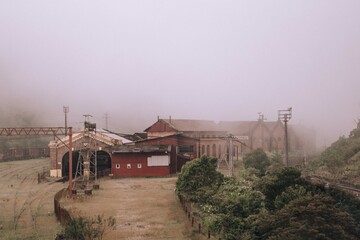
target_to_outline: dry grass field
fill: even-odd
[[[61,228],[54,214],[54,209],[53,198],[56,192],[67,185],[54,182],[42,182],[38,184],[38,172],[48,171],[49,163],[49,159],[34,159],[30,160],[5,162],[0,162],[0,239],[8,240],[17,239],[15,240],[30,239],[42,239],[46,240],[53,239],[56,234]]]
[[[87,197],[79,195],[74,200],[64,199],[63,204],[75,214],[91,217],[101,214],[105,217],[112,216],[116,218],[116,229],[107,233],[104,240],[118,239],[200,239],[198,235],[194,233],[179,203],[174,191],[176,178],[146,178],[100,179],[100,189],[93,192],[92,196]],[[61,226],[56,220],[53,207],[53,199],[56,192],[67,186],[67,183],[47,182],[38,183],[38,172],[48,171],[49,159],[36,159],[22,161],[0,162],[0,240],[7,240],[31,240],[40,239],[49,240],[54,239],[56,234],[61,230]]]
[[[184,212],[174,192],[175,186],[176,178],[122,178],[120,179],[106,179],[100,181],[100,189],[93,192],[92,197],[87,197],[79,195],[77,200],[65,200],[64,205],[72,211],[74,215],[78,214],[84,216],[93,217],[99,214],[105,217],[113,216],[116,220],[116,229],[107,233],[104,238],[105,240],[116,239],[127,239],[131,240],[144,239],[198,239],[197,234],[193,234],[190,224],[187,220]]]

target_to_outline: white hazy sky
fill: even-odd
[[[63,105],[68,105],[70,125],[77,126],[83,119],[83,114],[91,114],[99,126],[105,127],[104,113],[110,113],[109,129],[123,132],[142,131],[155,121],[158,115],[162,117],[220,120],[257,120],[257,112],[262,112],[268,120],[277,120],[277,110],[293,107],[292,124],[304,124],[316,130],[320,140],[327,144],[343,135],[347,135],[355,126],[354,120],[360,118],[360,0],[354,0],[250,0],[246,1],[180,0],[109,0],[105,1],[85,0],[10,0],[0,0],[0,112],[2,116],[15,115],[21,112],[36,114],[43,125],[63,125]]]

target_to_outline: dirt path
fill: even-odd
[[[38,184],[38,173],[48,169],[49,163],[49,159],[39,159],[19,161],[5,162],[0,162],[0,225],[2,228],[0,231],[0,239],[54,239],[55,234],[61,229],[55,218],[53,207],[53,198],[56,192],[65,186],[61,183],[57,183],[45,182]]]
[[[128,239],[132,240],[139,239],[196,239],[196,236],[191,236],[191,228],[174,192],[175,186],[176,178],[125,178],[123,179],[109,179],[100,181],[100,190],[93,192],[93,196],[86,198],[81,198],[73,202],[67,201],[67,205],[74,213],[86,216],[95,216],[102,213],[105,217],[112,216],[116,218],[116,230],[110,232],[105,236],[104,240],[117,239]]]

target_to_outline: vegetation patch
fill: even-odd
[[[360,239],[360,201],[352,195],[335,188],[329,188],[319,184],[313,184],[302,177],[300,170],[293,168],[286,168],[278,160],[280,155],[276,154],[268,155],[259,149],[244,157],[244,168],[236,178],[225,177],[216,170],[216,159],[203,157],[186,164],[183,168],[176,183],[176,191],[180,198],[190,202],[196,209],[196,214],[214,237],[224,239],[308,239]]]

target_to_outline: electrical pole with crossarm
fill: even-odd
[[[289,166],[288,149],[289,151],[288,134],[287,122],[291,119],[292,115],[292,107],[289,108],[285,110],[278,110],[278,119],[284,122],[285,132],[285,162],[287,167]]]

